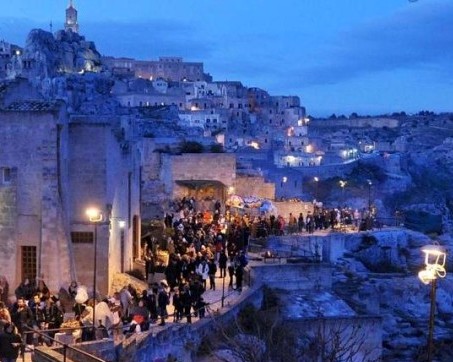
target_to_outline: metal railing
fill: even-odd
[[[27,326],[27,331],[23,332],[24,337],[23,340],[26,341],[27,334],[37,334],[43,338],[43,340],[47,340],[52,341],[52,344],[58,346],[50,347],[54,351],[63,355],[63,362],[66,362],[68,357],[68,350],[74,360],[74,355],[81,355],[85,358],[83,359],[94,362],[105,362],[104,360],[93,355],[80,349],[74,347],[47,335],[50,332],[73,331],[85,328],[93,328],[91,327],[70,328],[50,329],[44,331],[40,330],[36,330],[32,328]],[[48,358],[53,358],[46,351],[37,349],[33,349],[35,354],[40,354]],[[23,362],[25,362],[25,346],[23,346],[22,351],[22,356]],[[62,351],[59,350],[62,348]]]

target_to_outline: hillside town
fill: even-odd
[[[151,61],[100,54],[92,41],[86,39],[72,0],[66,10],[64,28],[55,32],[32,28],[21,46],[0,39],[0,311],[8,308],[8,317],[1,318],[0,327],[15,325],[23,347],[12,352],[41,362],[61,348],[52,338],[63,340],[64,352],[72,344],[104,361],[192,361],[413,361],[427,353],[424,326],[428,324],[429,289],[415,277],[423,265],[422,247],[435,243],[447,249],[442,267],[449,267],[453,212],[453,114],[423,110],[416,114],[334,115],[323,119],[311,117],[298,96],[269,94],[267,90],[243,84],[240,80],[214,80],[201,63],[169,55]],[[277,318],[271,306],[277,306],[286,325],[313,331],[310,341],[289,333],[286,343],[252,335],[250,325],[224,343],[209,342],[213,351],[203,350],[210,329],[225,335],[232,318],[265,315]],[[438,284],[439,321],[434,337],[438,361],[453,357],[451,279],[447,277]],[[336,351],[327,341],[335,336],[343,339]],[[81,329],[80,335],[60,333],[63,327]],[[276,355],[278,348],[301,353]],[[85,359],[70,349],[74,361]],[[98,332],[106,326],[110,328],[101,338]],[[327,359],[327,353],[337,354],[337,359]]]

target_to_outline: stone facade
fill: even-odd
[[[376,128],[384,128],[382,127],[395,128],[400,125],[400,121],[393,118],[389,118],[371,117],[369,118],[363,118],[341,119],[329,119],[315,120],[311,120],[311,125],[317,128],[327,128],[336,127],[340,128],[344,127],[357,128],[365,128],[369,127]]]
[[[217,195],[204,194],[205,198],[216,197],[220,197],[224,199],[226,195],[221,193],[226,191],[226,188],[234,185],[236,177],[236,160],[234,155],[226,154],[201,153],[201,154],[163,155],[163,165],[164,175],[163,179],[165,182],[167,193],[173,198],[183,197],[188,195],[188,187],[183,185],[189,185],[191,181],[215,181],[219,186]],[[199,198],[203,198],[200,188]],[[178,180],[183,182],[178,184]]]
[[[64,103],[39,101],[10,101],[0,113],[0,141],[2,148],[0,155],[0,202],[0,247],[3,252],[0,256],[12,292],[24,277],[42,277],[52,291],[56,292],[73,280],[91,287],[93,282],[94,244],[92,240],[81,241],[77,233],[93,233],[95,226],[89,223],[85,212],[87,208],[95,206],[101,210],[104,217],[102,223],[96,226],[97,238],[97,287],[102,294],[108,293],[113,273],[131,269],[134,257],[138,256],[140,236],[140,215],[139,196],[141,152],[139,142],[129,146],[121,131],[121,119],[117,117],[84,117],[68,116]],[[125,222],[125,228],[120,228],[120,220]]]
[[[271,200],[275,200],[275,184],[273,183],[266,182],[264,178],[259,176],[255,176],[237,175],[235,182],[235,193],[243,197],[252,196]]]
[[[4,178],[0,190],[0,197],[2,201],[0,224],[0,232],[1,244],[4,252],[0,254],[1,262],[5,267],[5,274],[11,286],[17,286],[24,277],[43,276],[51,289],[55,290],[64,285],[73,277],[68,242],[65,232],[64,217],[61,200],[61,188],[60,179],[62,146],[60,140],[65,128],[64,117],[60,118],[60,108],[40,112],[16,111],[0,111],[0,141],[2,148],[0,155],[0,164],[4,174],[8,168],[11,173],[9,183]]]
[[[70,176],[69,180],[67,206],[71,232],[94,232],[94,225],[87,225],[86,208],[95,207],[102,211],[105,221],[97,226],[98,287],[103,294],[108,292],[115,272],[132,269],[133,258],[139,256],[140,228],[139,194],[141,151],[136,146],[126,147],[127,141],[111,130],[120,127],[120,119],[116,117],[71,117],[69,127],[68,172]],[[76,243],[73,248],[77,269],[77,277],[83,284],[92,285],[94,259],[85,257],[93,253],[94,244]],[[120,228],[120,221],[125,222],[124,230]]]
[[[253,267],[251,270],[251,276],[252,284],[258,284],[262,283],[271,288],[290,290],[318,290],[320,289],[331,290],[332,284],[332,265],[321,263],[308,263],[306,264],[293,264],[295,265],[286,264],[272,265],[272,264]]]
[[[197,62],[187,62],[179,57],[161,57],[157,60],[139,60],[124,58],[104,57],[103,62],[110,70],[116,74],[127,75],[133,75],[137,78],[150,79],[162,78],[166,80],[179,82],[184,80],[195,81],[208,81],[212,79],[209,75],[204,73],[203,63]]]

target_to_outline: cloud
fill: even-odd
[[[453,56],[453,3],[445,1],[426,1],[398,11],[388,18],[375,20],[341,33],[336,39],[324,47],[318,49],[307,55],[308,58],[316,60],[316,64],[292,67],[291,72],[298,75],[297,80],[307,85],[322,84],[333,84],[374,72],[388,71],[406,69],[420,69],[438,72],[451,72],[451,63]]]

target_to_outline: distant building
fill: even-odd
[[[225,113],[220,110],[211,109],[213,110],[204,110],[184,111],[179,114],[180,121],[178,122],[181,126],[186,127],[199,127],[211,132],[215,132],[221,130],[225,130],[227,127],[227,117]]]
[[[7,73],[8,65],[11,61],[12,52],[11,48],[11,44],[2,40],[0,40],[0,78],[4,78],[5,77]]]
[[[208,74],[204,73],[204,67],[202,62],[186,62],[180,57],[161,57],[157,60],[138,60],[126,58],[103,57],[102,61],[108,70],[117,75],[126,75],[151,80],[161,78],[167,81],[174,81],[178,82],[189,81],[212,81],[212,77]]]

